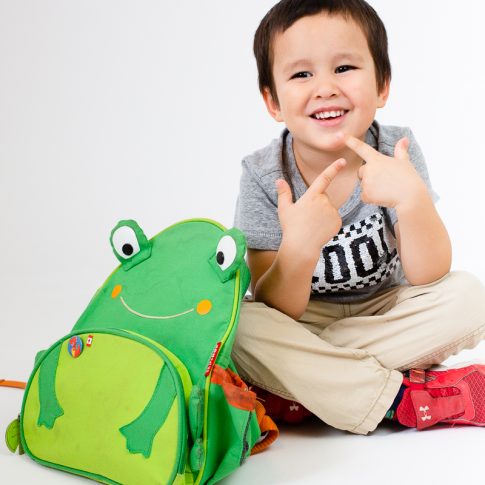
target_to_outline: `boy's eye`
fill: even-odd
[[[348,65],[344,65],[336,68],[336,73],[345,72],[350,69],[355,69],[355,67],[353,66]]]
[[[303,72],[298,72],[291,77],[291,79],[296,78],[305,78],[311,76],[311,73],[307,71],[301,71]]]

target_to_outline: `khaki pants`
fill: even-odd
[[[300,320],[296,321],[282,313],[261,303],[244,301],[241,309],[239,325],[232,356],[237,368],[243,379],[282,397],[300,402],[323,421],[333,427],[359,434],[366,434],[374,430],[392,404],[402,382],[402,371],[412,368],[427,368],[441,362],[465,348],[474,348],[485,335],[485,288],[475,276],[466,272],[452,272],[433,283],[419,286],[399,286],[384,291],[367,300],[349,304],[331,303],[312,300]]]

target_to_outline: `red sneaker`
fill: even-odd
[[[404,392],[403,397],[396,411],[397,420],[402,424],[409,427],[415,427],[419,430],[430,427],[437,423],[485,426],[485,365],[475,364],[460,368],[452,368],[440,371],[414,369],[410,371],[409,378],[405,377],[402,383],[408,387]]]
[[[256,386],[251,386],[249,389],[256,393],[258,399],[262,402],[267,414],[276,422],[281,422],[295,424],[302,422],[306,418],[313,415],[312,413],[303,406],[300,403],[282,398]]]

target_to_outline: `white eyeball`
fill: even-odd
[[[223,270],[227,269],[234,261],[236,257],[237,253],[237,248],[235,240],[229,235],[224,235],[221,239],[218,244],[216,252],[216,261],[219,266]]]
[[[113,233],[112,238],[112,242],[114,247],[116,251],[122,258],[127,259],[131,258],[140,251],[139,244],[135,232],[131,227],[127,226],[121,226]]]

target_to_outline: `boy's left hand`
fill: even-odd
[[[427,187],[411,163],[408,153],[409,140],[405,136],[396,143],[394,151],[394,158],[384,155],[366,143],[350,135],[344,135],[340,137],[348,147],[361,157],[366,163],[361,166],[358,172],[358,176],[361,182],[361,198],[363,202],[380,206],[397,208],[414,202],[427,192]]]

